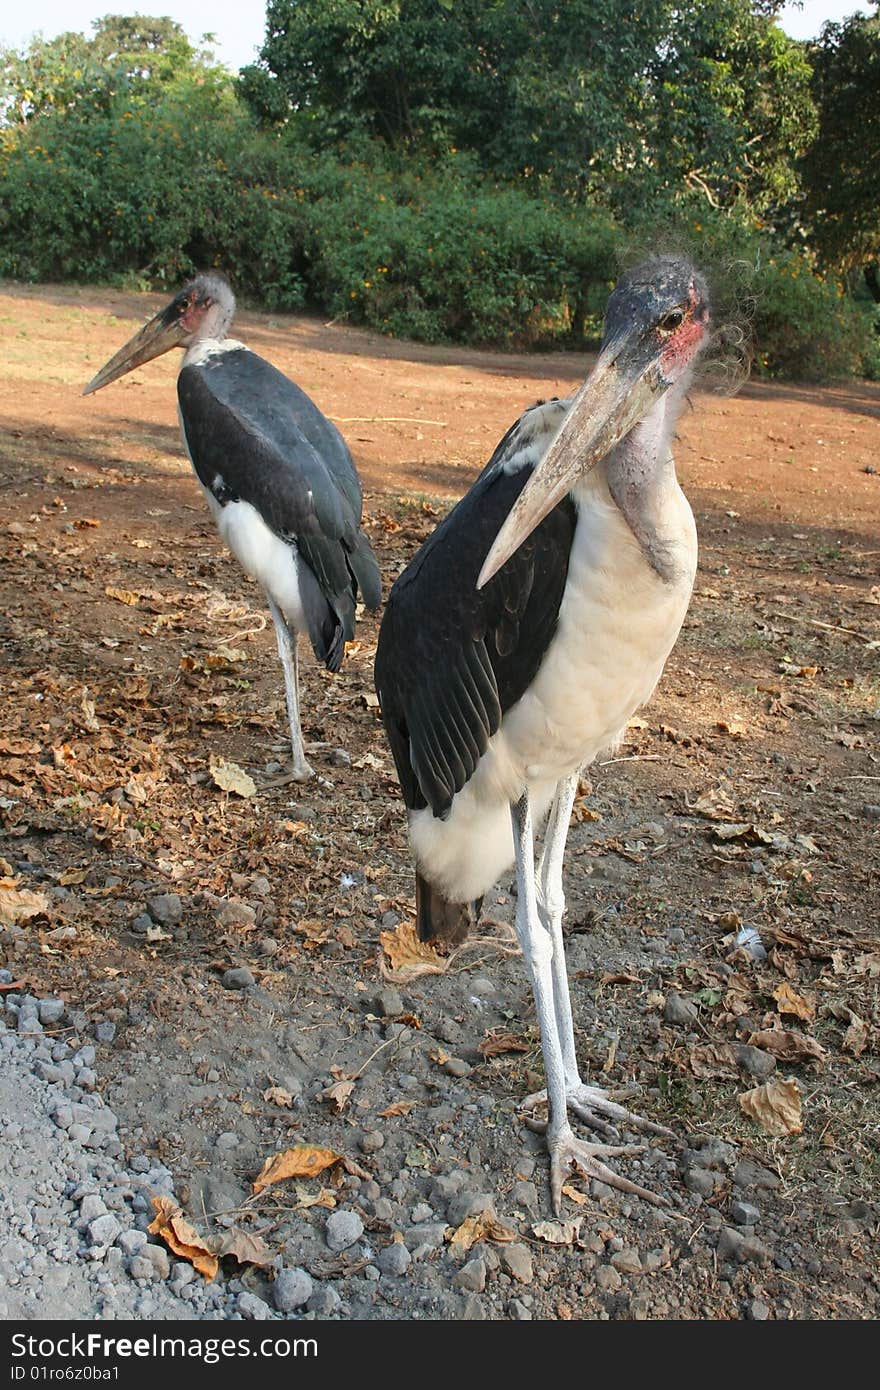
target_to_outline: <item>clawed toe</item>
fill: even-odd
[[[638,1154],[645,1151],[645,1145],[611,1145],[590,1143],[580,1140],[567,1128],[549,1140],[551,1196],[554,1211],[557,1216],[561,1213],[563,1183],[572,1171],[576,1171],[588,1178],[597,1180],[626,1193],[637,1196],[655,1205],[664,1206],[663,1198],[617,1173],[605,1163],[603,1159]]]

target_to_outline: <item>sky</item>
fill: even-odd
[[[198,44],[205,33],[213,33],[217,39],[213,47],[216,58],[234,71],[255,60],[264,36],[265,4],[255,0],[238,0],[237,4],[218,5],[217,0],[134,0],[134,4],[121,0],[30,0],[20,8],[9,3],[0,22],[0,46],[24,49],[35,32],[51,38],[64,31],[80,31],[91,37],[91,21],[107,14],[143,13],[153,15],[169,15],[180,23],[193,43]],[[838,20],[858,11],[871,13],[865,0],[804,0],[803,5],[787,4],[779,15],[782,27],[793,38],[809,38],[817,36],[825,19]]]

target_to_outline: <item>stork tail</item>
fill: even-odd
[[[466,937],[469,930],[478,920],[482,904],[482,898],[470,902],[458,903],[450,902],[417,871],[416,878],[416,895],[417,929],[419,940],[426,941],[437,939],[452,945],[460,944]]]

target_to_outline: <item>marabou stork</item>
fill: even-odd
[[[620,280],[608,302],[602,347],[595,369],[574,397],[535,405],[508,430],[475,484],[427,540],[393,586],[382,621],[375,670],[382,715],[408,812],[409,839],[416,866],[417,925],[420,937],[460,941],[479,913],[482,897],[513,863],[516,867],[516,928],[533,990],[545,1064],[552,1201],[558,1213],[564,1176],[573,1168],[651,1200],[659,1199],[608,1168],[603,1160],[634,1150],[575,1138],[568,1117],[569,1110],[607,1139],[615,1136],[614,1122],[656,1133],[670,1133],[625,1109],[579,1076],[563,944],[563,854],[580,770],[620,740],[630,717],[650,696],[679,633],[690,599],[698,558],[693,514],[676,478],[670,444],[696,359],[709,337],[710,315],[705,281],[687,259],[656,255]],[[549,809],[543,849],[536,867],[532,826]]]
[[[239,341],[226,336],[235,312],[235,297],[223,276],[203,273],[188,284],[107,362],[82,392],[88,395],[177,345],[186,349],[177,382],[180,426],[185,446],[221,536],[247,573],[264,587],[283,667],[292,747],[292,778],[302,781],[313,774],[304,752],[300,721],[297,635],[307,632],[316,657],[331,671],[339,670],[347,640],[353,639],[358,589],[367,607],[376,610],[381,600],[380,572],[369,541],[361,529],[362,489],[353,461],[340,432],[297,385]]]

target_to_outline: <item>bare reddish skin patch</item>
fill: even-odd
[[[180,319],[181,326],[188,333],[196,332],[210,304],[203,301],[193,299],[189,302]]]
[[[670,338],[660,356],[660,363],[664,376],[671,377],[688,362],[708,329],[710,318],[708,307],[698,299],[692,282],[688,291],[689,308],[681,325]]]

